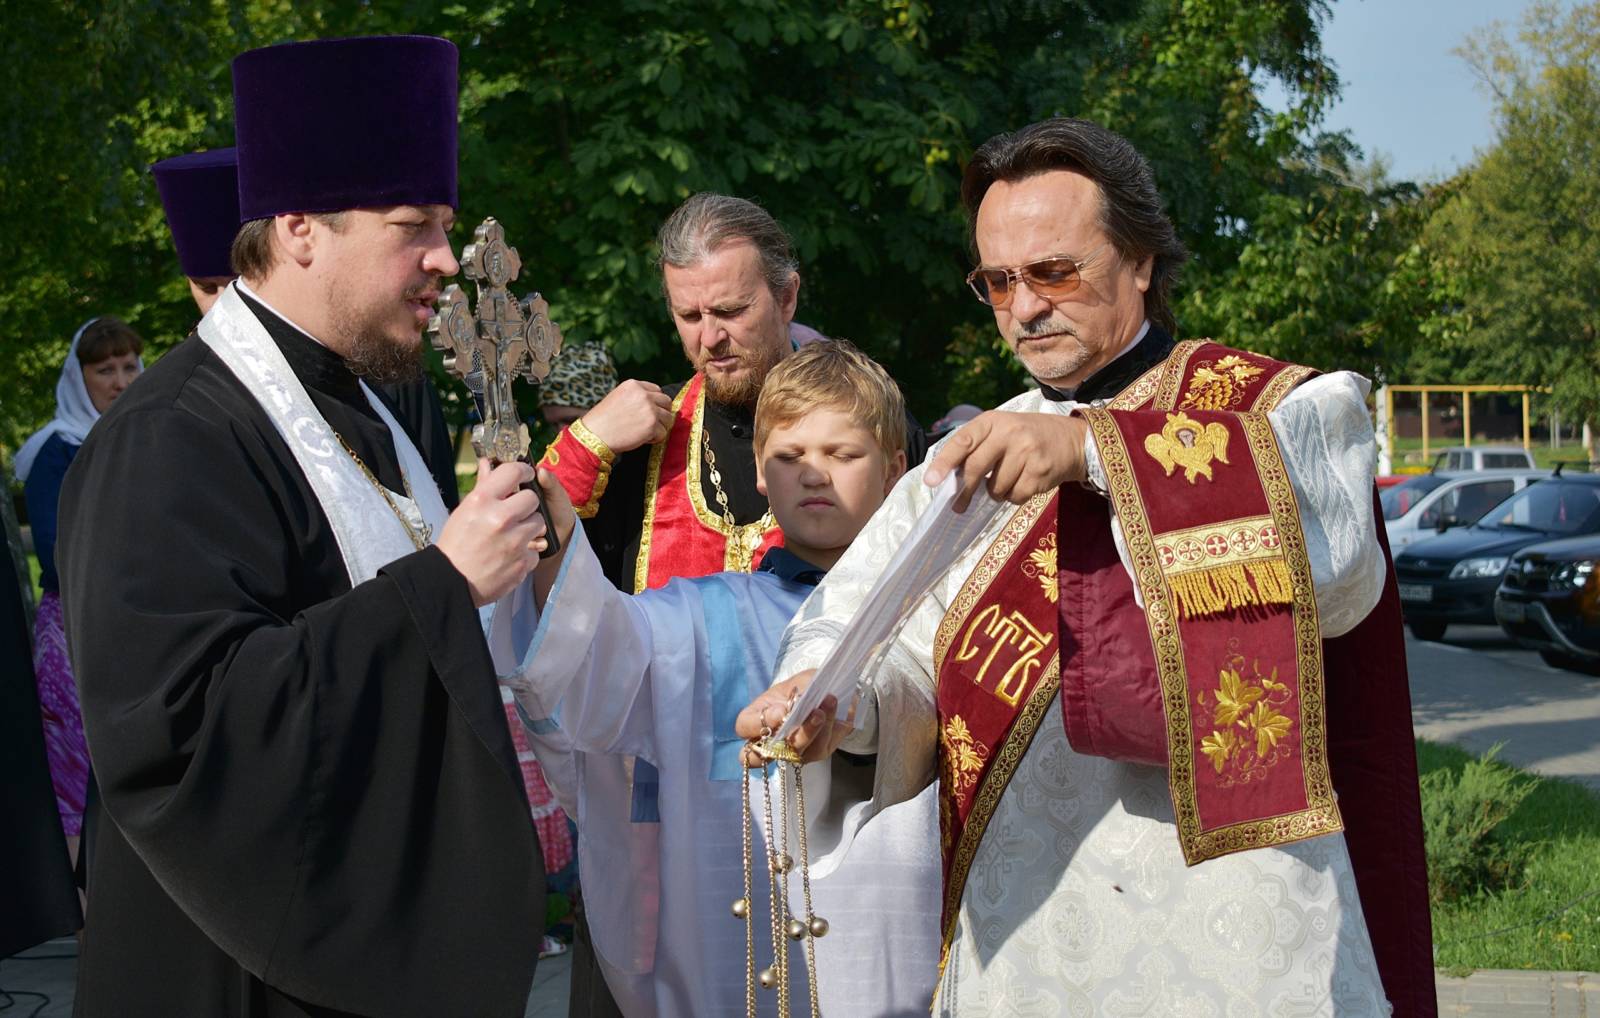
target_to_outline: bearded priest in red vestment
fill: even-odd
[[[1373,508],[1373,436],[1361,376],[1319,372],[1204,340],[1173,341],[1169,291],[1184,256],[1145,161],[1125,139],[1090,122],[1059,117],[989,141],[974,155],[962,187],[980,263],[968,280],[1039,387],[960,428],[903,481],[791,624],[774,674],[785,677],[740,716],[745,738],[779,724],[793,688],[808,682],[942,480],[960,467],[960,505],[990,517],[987,529],[915,610],[869,676],[849,726],[817,719],[793,739],[814,760],[836,748],[878,755],[871,800],[816,808],[812,843],[825,874],[875,812],[938,782],[944,881],[943,950],[934,1014],[1434,1015],[1431,931],[1403,642],[1392,570]]]

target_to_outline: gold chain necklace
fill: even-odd
[[[708,429],[701,428],[703,454],[707,474],[712,482],[713,492],[731,540],[738,542],[740,552],[739,561],[747,563],[745,567],[747,571],[755,549],[764,534],[776,524],[770,506],[757,522],[747,527],[739,527],[731,510],[728,497],[723,487]]]
[[[432,529],[424,520],[419,527],[401,509],[387,487],[383,485],[343,436],[335,432],[340,444],[369,482],[376,488],[395,516],[404,527],[416,550],[423,550],[432,540]],[[419,515],[422,511],[416,503],[412,488],[402,469],[401,474],[406,497],[411,500]]]

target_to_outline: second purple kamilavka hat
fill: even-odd
[[[181,155],[155,163],[151,166],[182,271],[187,276],[198,279],[231,277],[230,247],[240,224],[235,148],[230,147]]]

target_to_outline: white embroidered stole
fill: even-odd
[[[353,586],[372,578],[383,566],[415,550],[406,526],[344,448],[317,409],[270,334],[230,284],[198,326],[198,333],[263,408],[292,453],[314,495],[330,523]],[[391,433],[401,469],[415,499],[390,492],[395,504],[416,524],[425,521],[436,538],[449,514],[420,452],[384,406],[362,382],[361,390]]]

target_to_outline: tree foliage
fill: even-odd
[[[1421,239],[1431,215],[1452,191],[1448,186],[1423,189],[1412,183],[1391,181],[1381,160],[1362,165],[1354,148],[1342,136],[1324,136],[1288,165],[1289,181],[1262,199],[1258,216],[1249,225],[1233,270],[1189,288],[1181,311],[1191,328],[1226,337],[1253,350],[1326,369],[1351,369],[1381,381],[1409,381],[1417,371],[1430,376],[1449,369],[1423,340],[1426,335],[1434,343],[1452,338],[1452,284],[1447,269]]]
[[[1459,364],[1477,380],[1506,379],[1552,386],[1556,404],[1566,412],[1589,419],[1600,407],[1600,162],[1600,3],[1581,4],[1565,14],[1554,2],[1531,5],[1515,42],[1497,25],[1473,37],[1461,51],[1496,100],[1497,139],[1429,222],[1424,240],[1461,277],[1459,315],[1465,324],[1456,344]]]
[[[70,333],[90,313],[122,314],[160,350],[183,336],[194,317],[165,233],[147,163],[231,140],[229,58],[245,48],[283,40],[395,31],[443,34],[462,47],[461,243],[484,215],[496,215],[525,256],[525,283],[544,292],[571,340],[604,340],[632,374],[664,380],[683,375],[682,356],[662,306],[651,242],[658,223],[689,193],[710,188],[758,199],[793,232],[804,274],[799,317],[826,332],[854,339],[888,364],[925,420],[959,399],[993,403],[1017,390],[1015,368],[996,349],[991,318],[961,284],[970,260],[956,194],[963,163],[984,138],[1058,112],[1091,116],[1126,134],[1150,156],[1181,233],[1196,255],[1188,277],[1196,293],[1219,294],[1240,277],[1240,259],[1258,233],[1291,216],[1279,194],[1305,175],[1293,162],[1337,85],[1317,38],[1325,0],[800,0],[606,0],[580,5],[518,0],[473,5],[435,0],[325,6],[214,0],[28,5],[2,0],[7,25],[27,23],[30,30],[4,33],[5,85],[29,107],[0,125],[4,219],[17,261],[0,291],[0,309],[13,325],[1,342],[13,368],[0,378],[0,441],[12,445],[49,416],[54,377]],[[1287,113],[1265,111],[1257,93],[1268,78],[1283,83],[1292,100]]]

